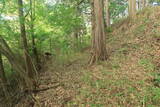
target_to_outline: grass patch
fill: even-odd
[[[146,99],[146,103],[147,103],[153,106],[157,107],[159,107],[160,105],[160,88],[154,87],[149,87],[147,90],[146,97],[145,95]],[[155,105],[156,105],[157,106],[155,106]]]
[[[144,67],[145,70],[154,71],[155,67],[155,65],[148,59],[140,59],[138,63],[139,63],[140,66]]]
[[[144,24],[142,24],[137,27],[136,28],[133,33],[136,35],[140,34],[145,31],[146,27],[146,25]]]

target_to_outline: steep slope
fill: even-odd
[[[76,96],[76,98],[72,101],[71,105],[75,103],[78,105],[84,105],[90,107],[159,107],[160,105],[160,63],[160,7],[155,7],[153,8],[146,8],[138,13],[134,20],[128,18],[115,24],[111,30],[114,29],[111,33],[107,35],[107,47],[109,51],[110,56],[108,61],[101,63],[84,70],[82,80],[86,84],[83,84],[80,90],[80,94]]]

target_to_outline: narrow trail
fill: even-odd
[[[81,87],[80,79],[81,77],[81,72],[78,71],[82,70],[85,63],[80,62],[84,59],[77,59],[65,65],[55,64],[54,62],[50,61],[47,63],[44,69],[44,71],[40,76],[40,82],[39,89],[45,89],[43,90],[38,92],[35,97],[36,101],[34,105],[34,107],[62,107],[66,105],[66,103],[73,99],[77,93],[79,88]]]

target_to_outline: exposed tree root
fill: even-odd
[[[60,86],[60,84],[58,84],[58,85],[45,88],[41,89],[33,90],[30,91],[32,93],[36,93],[49,90],[50,89],[56,88]],[[25,90],[25,92],[30,92],[28,91],[30,90]]]
[[[108,59],[108,55],[105,54],[101,55],[92,54],[90,59],[89,62],[89,66],[93,65],[95,62],[100,61],[104,61]]]

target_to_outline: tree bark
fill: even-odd
[[[92,53],[90,61],[90,65],[100,60],[106,60],[107,58],[105,39],[104,21],[103,14],[103,0],[94,0],[91,2],[92,10],[92,38],[93,36],[92,41]]]
[[[109,6],[109,0],[105,0],[105,5],[106,17],[106,26],[109,27],[110,25],[110,19]]]
[[[25,89],[27,85],[28,87],[31,86],[31,80],[28,79],[27,72],[25,72],[25,66],[23,57],[20,56],[12,52],[12,51],[4,39],[0,36],[0,53],[4,55],[8,60],[10,63],[12,67],[17,73],[20,77],[17,79],[22,80],[19,82],[24,83],[26,84],[23,84],[24,86]]]
[[[0,52],[0,76],[2,80],[3,83],[6,84],[7,84],[7,79],[5,75],[4,69],[2,56]]]
[[[137,5],[139,11],[141,9],[141,5],[140,7],[141,3],[140,2],[142,1],[138,0]]]
[[[0,78],[2,81],[2,85],[4,86],[2,86],[5,97],[7,97],[7,93],[6,90],[7,92],[6,88],[7,84],[7,80],[4,70],[3,62],[2,55],[0,52]]]
[[[8,98],[7,85],[7,80],[4,69],[3,63],[2,54],[0,52],[0,77],[2,81],[2,85],[4,86],[2,86],[5,97],[6,98]]]
[[[29,52],[27,40],[26,34],[25,23],[25,19],[23,9],[23,1],[22,0],[18,0],[18,5],[19,15],[20,29],[21,36],[23,48],[24,53],[25,65],[25,69],[28,74],[28,77],[33,80],[34,80],[34,67],[30,57]]]
[[[129,6],[129,16],[132,18],[134,18],[136,14],[136,0],[128,0],[129,4],[128,2]]]
[[[141,2],[142,6],[142,8],[146,7],[146,3],[147,5],[146,0],[142,0]]]

